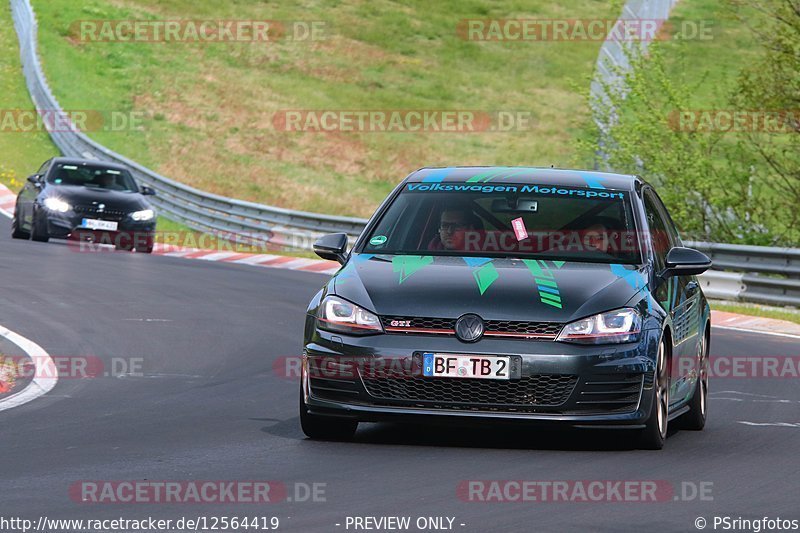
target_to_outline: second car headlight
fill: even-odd
[[[564,327],[556,340],[558,341],[585,344],[623,343],[637,341],[641,328],[641,316],[637,310],[632,308],[624,308],[591,316],[568,324]]]
[[[58,212],[64,213],[70,210],[71,208],[70,204],[59,198],[55,197],[49,197],[44,200],[44,204],[47,209]]]
[[[150,209],[144,209],[146,210],[137,211],[131,214],[132,219],[136,221],[146,221],[150,220],[154,218],[155,214],[154,210]]]
[[[382,333],[383,331],[379,318],[374,314],[344,299],[334,296],[328,296],[321,302],[317,315],[318,328],[330,331],[359,335]]]

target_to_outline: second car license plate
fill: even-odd
[[[118,223],[113,221],[109,221],[93,219],[88,219],[84,218],[80,227],[88,229],[99,230],[116,231],[118,228]]]
[[[428,353],[423,353],[423,376],[430,377],[471,378],[506,380],[510,379],[510,357],[494,357],[471,355],[463,355]]]

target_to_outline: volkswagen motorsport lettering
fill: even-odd
[[[407,186],[409,191],[428,192],[432,192],[443,191],[447,192],[454,191],[467,191],[487,193],[514,192],[542,194],[554,194],[568,196],[574,196],[590,198],[607,198],[611,199],[615,198],[624,199],[624,191],[603,191],[580,189],[549,187],[542,187],[538,185],[524,185],[520,186],[510,185],[455,185],[441,184],[437,183],[433,184],[409,183]]]

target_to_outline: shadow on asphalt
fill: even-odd
[[[637,449],[635,432],[622,430],[574,429],[536,429],[501,426],[491,426],[482,428],[438,425],[383,423],[361,423],[352,443],[399,446],[423,446],[498,449],[585,451],[628,451]],[[263,432],[283,438],[307,440],[300,430],[299,419],[295,417],[261,428]],[[677,431],[672,429],[669,436]],[[271,419],[252,419],[263,421]]]

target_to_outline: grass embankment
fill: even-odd
[[[587,87],[600,44],[596,41],[504,42],[475,42],[463,40],[455,30],[462,19],[516,18],[559,19],[616,18],[620,9],[596,0],[574,0],[568,8],[551,2],[498,1],[489,5],[477,0],[416,1],[402,5],[386,0],[298,5],[292,2],[263,4],[223,3],[206,0],[175,0],[167,4],[154,0],[98,1],[36,0],[44,68],[64,107],[143,112],[141,131],[93,132],[92,137],[170,177],[219,194],[298,209],[361,216],[369,215],[398,180],[423,165],[480,164],[573,165],[570,137],[590,120],[587,108],[576,87]],[[335,133],[281,132],[272,126],[273,115],[280,110],[503,110],[532,112],[531,129],[512,133]],[[86,20],[258,19],[324,21],[327,39],[313,42],[229,43],[130,43],[81,41],[75,21]]]

